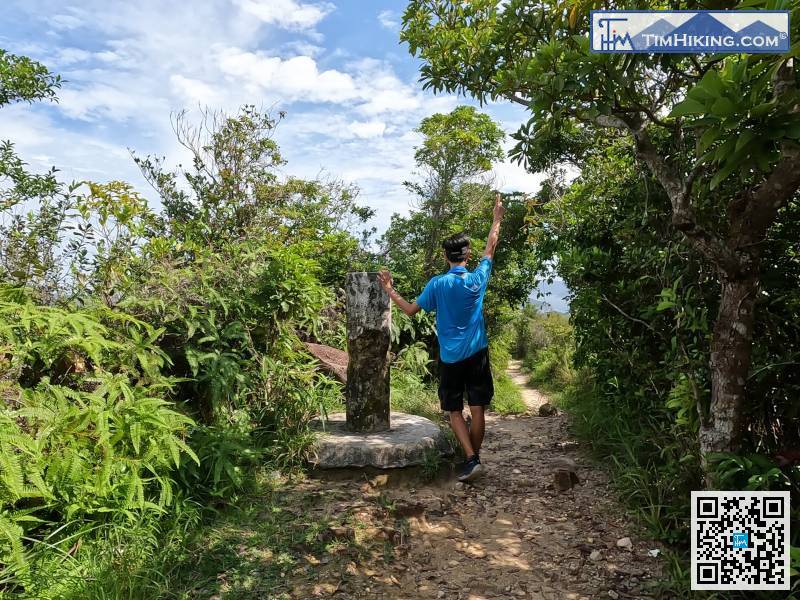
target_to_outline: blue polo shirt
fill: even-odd
[[[492,266],[492,260],[484,256],[474,271],[470,272],[463,266],[453,267],[445,274],[434,277],[426,285],[416,302],[422,309],[428,312],[435,311],[441,361],[447,363],[455,363],[467,358],[488,346],[483,313],[483,302]]]

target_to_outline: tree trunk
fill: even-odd
[[[755,304],[758,288],[758,278],[753,276],[742,280],[722,279],[722,289],[718,313],[712,336],[710,365],[711,373],[711,401],[708,414],[703,414],[702,408],[698,406],[701,420],[700,435],[700,445],[705,465],[710,452],[732,452],[738,450],[743,431],[746,383],[751,361]],[[708,486],[714,485],[706,469],[706,482]]]
[[[425,246],[425,253],[423,263],[423,277],[426,282],[436,274],[440,272],[445,260],[439,245],[442,233],[441,228],[443,221],[443,212],[439,206],[435,206],[430,216],[430,222],[429,229]]]

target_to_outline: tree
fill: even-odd
[[[628,137],[632,154],[649,169],[670,200],[672,225],[713,270],[722,289],[712,335],[709,366],[712,385],[710,403],[700,406],[700,444],[704,455],[738,449],[746,422],[746,383],[750,367],[756,303],[759,295],[763,242],[770,228],[781,219],[800,186],[800,110],[793,59],[800,51],[797,41],[788,55],[689,55],[593,54],[589,52],[587,4],[575,3],[569,11],[551,0],[535,5],[525,0],[457,2],[446,0],[411,0],[405,13],[402,38],[424,62],[420,72],[426,87],[472,95],[482,101],[502,98],[526,107],[532,116],[514,136],[518,143],[511,154],[532,168],[576,156],[580,141],[608,127]],[[749,9],[792,9],[793,39],[800,37],[800,7],[785,0],[750,0],[745,3]],[[704,8],[695,2],[678,2],[672,9]],[[654,3],[645,3],[637,8],[658,8]]]
[[[504,158],[501,143],[505,136],[501,128],[487,115],[469,106],[459,106],[448,114],[437,113],[422,120],[416,131],[424,136],[422,144],[416,148],[415,161],[421,172],[422,180],[418,182],[406,182],[406,187],[419,196],[419,209],[425,216],[422,245],[423,251],[422,274],[424,280],[436,273],[440,255],[439,246],[443,232],[454,217],[484,199],[486,191],[473,184],[478,177],[490,171],[493,163]]]
[[[460,106],[448,114],[436,114],[423,120],[417,130],[424,135],[422,143],[415,150],[415,160],[424,178],[419,182],[406,182],[405,186],[419,196],[418,206],[405,217],[395,214],[381,240],[381,246],[399,286],[417,294],[430,277],[439,272],[444,265],[440,243],[446,237],[457,232],[466,232],[474,242],[473,258],[478,259],[491,224],[494,192],[488,182],[481,179],[503,155],[501,144],[504,134],[497,123],[473,107]],[[526,248],[529,204],[521,193],[504,194],[508,211],[504,224],[502,251],[496,256],[494,271],[503,275],[495,278],[491,288],[501,304],[515,306],[524,301],[533,286],[535,275],[533,258]]]
[[[301,240],[314,241],[348,232],[369,219],[375,212],[357,203],[358,189],[338,180],[303,180],[291,177],[279,182],[277,170],[286,163],[272,135],[283,116],[274,117],[246,104],[236,114],[204,111],[198,125],[193,124],[184,111],[173,118],[173,128],[180,144],[188,150],[193,163],[188,169],[179,164],[177,171],[165,170],[162,157],[133,157],[144,176],[158,194],[164,208],[166,233],[190,247],[194,245],[220,248],[229,243],[246,238],[287,242]]]
[[[57,277],[53,278],[58,233],[69,205],[55,176],[55,168],[42,175],[29,172],[25,162],[16,154],[13,144],[7,140],[0,140],[0,280],[9,280],[17,283],[34,281],[42,294],[51,297],[58,285]],[[50,73],[46,67],[24,56],[17,56],[0,49],[0,107],[19,102],[31,102],[39,100],[55,100],[56,91],[60,86],[60,78]],[[24,204],[31,200],[36,200],[39,208],[34,212]]]
[[[0,107],[18,102],[31,102],[39,100],[56,100],[56,92],[61,84],[60,77],[51,73],[45,66],[27,57],[14,55],[0,48]],[[57,186],[53,171],[42,177],[28,173],[23,162],[17,156],[10,141],[1,141],[0,146],[0,209],[7,209],[18,203],[23,199],[38,195],[52,194]]]

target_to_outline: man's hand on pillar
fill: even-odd
[[[386,292],[390,294],[393,289],[393,279],[391,274],[389,270],[383,268],[378,274],[378,278],[381,285]]]
[[[403,298],[393,287],[393,279],[389,270],[383,269],[378,274],[378,279],[380,284],[387,293],[392,301],[405,313],[409,316],[412,316],[421,310],[419,306],[416,302],[410,303]]]

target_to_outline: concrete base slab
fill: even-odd
[[[391,430],[372,433],[356,433],[346,430],[346,413],[334,413],[329,415],[323,426],[321,419],[314,423],[321,432],[312,449],[310,462],[316,467],[324,469],[358,467],[396,468],[422,464],[430,451],[437,451],[445,455],[453,453],[448,441],[440,427],[428,419],[419,416],[391,411],[390,418]]]

